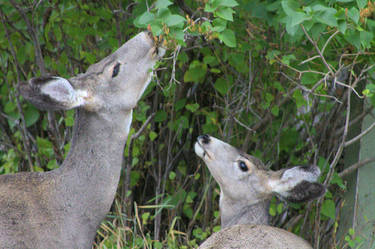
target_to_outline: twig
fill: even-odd
[[[152,120],[154,117],[156,113],[152,113],[147,119],[141,127],[136,133],[132,135],[130,139],[133,140],[133,139],[137,139],[142,133],[147,126]]]
[[[339,33],[338,29],[336,32],[335,32],[328,38],[321,51],[322,54],[324,54],[324,52],[328,44],[333,37]],[[302,65],[308,62],[320,57],[320,55],[316,55],[301,62],[299,65]]]
[[[253,133],[257,132],[256,131],[247,126],[240,121],[235,117],[232,118],[239,124],[239,125],[243,127],[249,131]]]
[[[36,37],[36,32],[34,27],[26,15],[25,11],[13,0],[9,0],[11,4],[15,7],[20,14],[24,20],[26,24],[28,32],[32,39],[34,45],[35,51],[35,56],[36,62],[40,70],[42,75],[46,75],[47,74],[47,70],[46,70],[43,58],[39,41],[37,35]]]
[[[371,158],[369,158],[354,164],[350,166],[344,170],[342,172],[338,173],[339,177],[344,177],[352,173],[356,170],[363,166],[364,166],[375,161],[375,157]]]
[[[181,47],[179,44],[174,51],[173,54],[173,60],[171,76],[169,83],[170,85],[173,82],[178,82],[176,83],[181,84],[181,82],[177,80],[175,76],[176,68],[176,64],[177,58],[180,52]]]
[[[372,106],[370,107],[365,110],[360,114],[356,117],[350,121],[349,126],[350,127],[355,124],[361,120],[373,110],[375,108]],[[335,133],[335,136],[338,136],[343,132],[344,128],[345,127],[343,127],[339,128]]]
[[[334,75],[334,73],[331,67],[327,62],[324,57],[321,51],[317,45],[317,44],[309,35],[305,29],[302,23],[301,25],[300,25],[306,36],[310,42],[311,42],[318,53],[321,59],[325,65],[332,75]]]
[[[352,144],[359,140],[368,133],[375,127],[375,122],[371,124],[366,130],[362,132],[358,135],[352,139],[346,142],[345,141],[344,147],[350,146]]]

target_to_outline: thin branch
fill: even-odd
[[[156,113],[152,113],[147,119],[141,127],[136,133],[132,135],[130,139],[133,140],[133,139],[137,139],[142,133],[147,126],[152,120],[154,117]]]
[[[256,131],[247,126],[240,121],[235,117],[232,118],[239,124],[239,125],[243,127],[249,131],[253,133],[257,132]]]
[[[322,54],[324,54],[324,52],[328,44],[331,40],[335,36],[340,32],[338,30],[335,32],[328,38],[321,51]],[[299,65],[302,65],[308,62],[318,58],[320,57],[320,55],[316,55],[301,62]]]
[[[309,41],[312,43],[319,55],[321,59],[325,65],[332,75],[334,75],[334,73],[331,67],[327,62],[324,57],[316,42],[311,38],[305,29],[302,23],[301,26],[301,27]]]
[[[350,111],[351,105],[351,89],[349,89],[347,93],[348,94],[347,101],[347,108],[346,113],[345,126],[342,138],[342,140],[337,151],[333,160],[330,165],[330,170],[324,182],[325,185],[327,185],[333,175],[334,169],[336,166],[342,154],[343,150],[345,147],[345,141],[348,133],[350,120],[350,115],[351,109]]]
[[[335,80],[335,84],[336,83],[341,86],[348,88],[350,88],[358,97],[362,99],[363,98],[365,97],[361,95],[352,87],[353,86],[348,85],[337,80]]]
[[[353,172],[361,167],[366,165],[375,161],[375,157],[371,158],[369,158],[354,164],[350,166],[338,174],[340,178],[341,177],[342,178],[348,175],[353,173]]]
[[[352,139],[346,142],[345,141],[344,147],[350,146],[352,144],[359,140],[368,133],[375,127],[375,122],[373,123],[364,131],[363,132]]]
[[[46,70],[43,58],[39,41],[34,27],[26,15],[25,11],[13,0],[9,0],[11,4],[15,7],[25,21],[27,28],[27,30],[32,39],[34,45],[35,51],[35,58],[42,75],[46,75],[47,74],[47,70]]]

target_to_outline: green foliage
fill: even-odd
[[[274,224],[292,226],[287,228],[296,232],[311,230],[311,234],[299,234],[312,242],[319,225],[321,242],[329,240],[332,223],[338,221],[340,192],[346,190],[346,181],[337,174],[343,169],[343,162],[330,166],[343,135],[341,131],[345,122],[346,94],[350,86],[365,96],[365,100],[375,107],[375,67],[374,52],[375,38],[374,3],[361,0],[327,0],[299,1],[291,0],[259,1],[232,0],[182,1],[161,0],[153,1],[110,1],[98,3],[94,1],[51,0],[36,4],[26,0],[27,17],[33,22],[47,72],[67,78],[86,70],[89,65],[109,54],[141,30],[150,29],[156,42],[170,49],[158,66],[157,73],[134,112],[130,136],[136,133],[151,115],[155,114],[138,138],[128,143],[124,155],[125,162],[131,169],[129,188],[125,191],[126,176],[121,177],[116,204],[99,231],[96,248],[195,248],[212,233],[220,229],[218,208],[219,188],[211,184],[212,178],[202,162],[194,155],[193,148],[196,136],[206,133],[221,138],[263,160],[275,170],[317,161],[322,173],[321,181],[330,182],[330,190],[322,201],[309,205],[287,204],[272,198],[269,211]],[[22,81],[41,74],[35,55],[37,46],[31,38],[25,20],[9,1],[0,1],[0,7],[8,23],[0,27],[0,111],[0,174],[6,174],[29,169],[29,159],[34,171],[54,170],[62,161],[70,146],[71,129],[74,123],[74,111],[54,113],[57,133],[52,130],[46,113],[35,109],[18,95],[18,78]],[[340,240],[355,249],[361,242],[353,231]],[[359,79],[365,79],[363,89],[359,90]],[[14,49],[15,57],[11,53],[11,45]],[[320,245],[327,249],[331,245]]]

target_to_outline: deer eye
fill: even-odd
[[[240,170],[244,172],[248,171],[248,167],[244,161],[239,161],[238,163]]]
[[[116,77],[118,75],[120,68],[120,63],[117,63],[113,69],[112,78]]]

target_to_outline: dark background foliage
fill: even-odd
[[[193,146],[198,134],[207,133],[222,139],[259,158],[272,170],[304,164],[317,164],[322,171],[321,181],[329,187],[324,198],[306,205],[287,204],[276,199],[272,200],[270,210],[273,224],[297,233],[311,242],[318,248],[353,248],[361,242],[361,237],[353,230],[345,231],[341,237],[336,238],[342,202],[341,195],[346,189],[344,176],[374,159],[348,166],[345,172],[343,158],[351,137],[350,130],[372,111],[375,86],[374,56],[375,6],[373,2],[344,0],[306,1],[279,0],[275,1],[216,0],[136,1],[0,0],[1,27],[0,32],[0,174],[6,174],[21,171],[47,171],[58,167],[68,150],[75,111],[48,113],[39,111],[20,97],[18,87],[21,82],[34,77],[47,74],[68,77],[85,71],[88,66],[115,50],[123,43],[141,30],[150,29],[157,39],[170,49],[156,70],[155,77],[135,110],[131,132],[124,154],[123,174],[112,210],[98,232],[95,248],[186,248],[195,247],[214,231],[220,230],[218,207],[219,188],[202,162],[194,155]],[[361,108],[352,109],[353,101]]]

